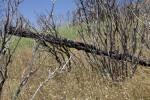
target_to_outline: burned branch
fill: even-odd
[[[14,33],[13,30],[8,33],[11,35],[13,35],[21,37],[30,38],[42,41],[43,42],[48,42],[48,43],[61,46],[65,46],[70,48],[74,48],[78,50],[82,50],[88,53],[93,53],[97,55],[107,56],[111,58],[111,59],[120,60],[126,61],[129,62],[134,62],[132,63],[137,64],[145,66],[150,66],[150,59],[147,59],[139,58],[130,54],[126,53],[122,53],[118,51],[104,51],[95,47],[95,46],[80,42],[76,42],[71,40],[64,39],[53,37],[55,36],[49,35],[50,34],[45,35],[42,33],[40,34],[29,31],[19,31],[18,29],[18,31]],[[120,53],[117,53],[118,52]]]

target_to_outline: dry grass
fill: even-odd
[[[98,72],[92,70],[86,61],[86,60],[82,59],[84,66],[78,60],[76,65],[72,66],[72,68],[71,72],[64,72],[58,76],[52,79],[42,87],[38,93],[35,98],[35,100],[73,100],[71,99],[78,100],[141,100],[146,100],[150,99],[150,68],[145,68],[141,66],[138,66],[138,69],[132,79],[129,79],[124,82],[117,83],[113,83],[106,80],[103,80]],[[19,49],[17,52],[14,57],[14,61],[10,64],[9,69],[9,76],[4,86],[2,99],[5,100],[11,100],[13,97],[20,82],[21,82],[24,69],[29,67],[32,51],[32,49],[28,48],[24,50]],[[44,63],[41,67],[39,71],[30,78],[28,82],[23,88],[20,95],[18,100],[29,100],[34,93],[40,83],[41,82],[45,80],[48,75],[48,71],[49,69],[53,69],[56,65],[54,64],[56,63],[51,56]],[[34,65],[35,67],[36,65],[36,60]],[[25,74],[27,71],[26,69]]]

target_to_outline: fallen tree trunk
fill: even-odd
[[[95,46],[80,42],[77,42],[70,40],[65,39],[57,38],[49,34],[46,35],[42,34],[35,33],[28,31],[19,31],[13,32],[13,31],[12,29],[9,33],[10,35],[14,35],[16,36],[30,38],[42,41],[48,42],[48,43],[57,45],[64,46],[71,48],[74,48],[78,50],[81,50],[88,53],[95,53],[96,55],[100,55],[110,57],[111,59],[120,60],[121,60],[134,63],[134,64],[138,64],[144,66],[149,66],[150,68],[150,59],[145,59],[139,58],[130,54],[126,53],[128,54],[120,53],[117,51],[117,53],[113,51],[104,51],[97,48]]]

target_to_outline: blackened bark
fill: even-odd
[[[71,48],[75,48],[75,49],[84,51],[88,53],[96,53],[94,54],[110,57],[111,59],[120,60],[121,60],[129,62],[133,62],[134,64],[138,64],[144,66],[149,66],[150,68],[150,59],[145,59],[136,57],[131,54],[125,53],[127,54],[121,53],[118,51],[104,51],[99,49],[92,45],[80,42],[76,42],[71,40],[65,39],[57,38],[49,34],[46,35],[42,33],[40,34],[28,31],[19,31],[19,30],[14,33],[12,29],[9,33],[10,35],[14,35],[16,36],[30,38],[42,41],[48,42],[48,43],[57,45],[61,46],[65,46]]]

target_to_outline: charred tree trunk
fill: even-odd
[[[95,46],[88,44],[80,42],[76,42],[71,40],[65,39],[57,38],[51,35],[47,34],[47,35],[35,33],[28,31],[19,31],[18,29],[18,31],[14,33],[12,29],[9,33],[11,35],[13,35],[21,37],[30,38],[50,43],[51,44],[53,44],[61,46],[65,46],[70,48],[74,48],[78,50],[83,50],[85,52],[89,53],[93,53],[97,55],[106,56],[112,59],[119,60],[121,60],[134,63],[134,64],[138,64],[144,66],[149,66],[150,68],[150,59],[147,59],[139,58],[128,53],[122,53],[118,51],[104,51],[95,47]]]

